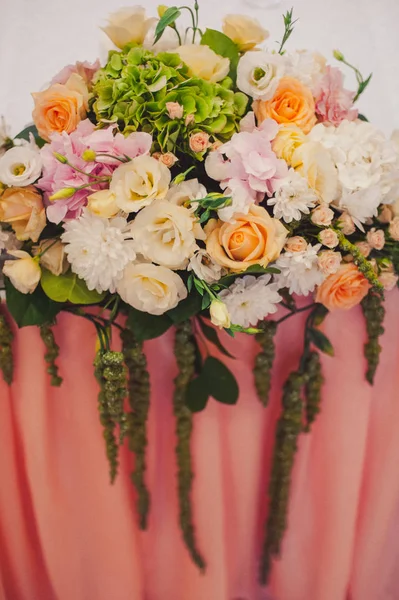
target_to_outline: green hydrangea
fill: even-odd
[[[239,122],[246,110],[248,99],[242,92],[233,92],[231,78],[226,78],[220,83],[211,83],[188,75],[188,68],[182,62],[178,54],[162,53],[155,55],[141,47],[128,45],[120,52],[111,50],[106,66],[97,73],[93,93],[92,107],[98,120],[110,120],[117,121],[120,129],[125,132],[144,131],[152,134],[154,141],[154,151],[182,153],[191,153],[189,146],[190,135],[203,130],[211,135],[213,140],[227,141],[238,128]],[[167,102],[178,102],[183,108],[183,118],[170,119],[166,106]],[[197,153],[195,158],[202,158]]]

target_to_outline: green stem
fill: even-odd
[[[283,322],[289,318],[297,314],[308,310],[314,307],[316,303],[313,303],[301,308],[298,308],[295,310],[276,321],[275,322],[277,325]]]

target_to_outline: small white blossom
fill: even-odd
[[[226,305],[231,318],[231,322],[237,325],[244,327],[256,326],[258,322],[270,314],[274,314],[277,310],[277,305],[282,299],[278,292],[278,285],[275,283],[270,283],[271,277],[268,273],[257,278],[251,275],[245,275],[237,279],[227,290],[223,290],[219,295],[220,298]]]
[[[287,178],[279,181],[277,184],[277,189],[274,197],[268,200],[267,204],[274,207],[273,212],[275,218],[282,219],[288,224],[294,220],[300,220],[303,214],[309,214],[310,208],[314,208],[318,199],[317,195],[308,185],[306,179],[293,169],[290,169]]]
[[[111,220],[100,218],[85,210],[80,218],[66,222],[64,226],[65,232],[62,236],[62,240],[65,245],[65,252],[71,265],[72,271],[85,280],[89,290],[108,291],[114,292],[117,282],[121,279],[125,267],[136,258],[136,255],[127,222],[124,218],[118,217]]]
[[[193,271],[198,278],[204,280],[207,284],[214,283],[220,279],[222,275],[222,267],[214,262],[208,253],[201,248],[190,260],[187,270],[189,271]]]
[[[282,272],[275,277],[280,288],[285,287],[289,288],[290,294],[294,293],[306,296],[314,290],[316,286],[321,284],[325,277],[319,268],[318,261],[318,253],[321,247],[321,243],[314,246],[309,244],[306,250],[301,252],[286,252],[280,255],[276,263],[276,267]]]
[[[23,146],[17,146],[10,149],[0,158],[0,180],[4,185],[23,187],[32,184],[40,177],[42,168],[42,162],[40,154],[37,147],[31,144],[27,144]]]

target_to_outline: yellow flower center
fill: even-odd
[[[21,163],[21,164],[14,165],[13,169],[13,173],[15,176],[19,176],[23,174],[24,173],[26,169],[25,165]]]

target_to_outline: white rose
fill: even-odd
[[[25,187],[35,182],[40,177],[42,169],[42,161],[39,152],[27,144],[22,146],[14,147],[7,151],[0,159],[0,182],[8,186]]]
[[[121,297],[126,303],[140,311],[155,315],[160,315],[177,306],[179,302],[187,297],[187,290],[181,278],[175,273],[169,269],[162,266],[158,266],[148,263],[136,264],[130,263],[124,270],[122,278],[118,283],[117,287],[117,291]]]
[[[3,274],[9,278],[13,286],[19,291],[24,294],[33,293],[39,283],[41,276],[41,270],[37,260],[36,260],[26,252],[18,250],[8,252],[10,255],[16,257],[17,260],[6,260],[3,269]]]
[[[117,168],[113,173],[110,187],[110,191],[115,194],[115,200],[118,207],[126,213],[136,212],[148,205],[154,200],[164,198],[168,191],[171,178],[170,170],[161,162],[150,156],[143,155],[135,158],[131,161]]]
[[[198,179],[191,179],[170,187],[165,199],[174,204],[181,206],[181,205],[185,206],[190,205],[193,200],[199,200],[207,196],[207,190],[203,185],[199,183]]]
[[[284,59],[278,54],[272,54],[265,51],[252,51],[243,55],[238,64],[237,77],[237,88],[256,100],[269,100],[274,96],[280,80],[284,74]]]
[[[157,19],[153,18],[146,18],[146,12],[144,8],[140,6],[135,6],[130,8],[123,8],[111,14],[108,19],[108,25],[102,28],[107,35],[116,46],[122,49],[126,44],[131,43],[143,44],[147,34]]]
[[[189,260],[198,248],[195,237],[203,237],[201,227],[197,232],[196,219],[192,211],[182,206],[178,206],[165,200],[157,200],[140,212],[130,226],[137,253],[141,254],[144,258],[156,263],[174,269],[185,268]]]
[[[208,253],[201,248],[190,260],[187,270],[189,271],[193,271],[198,278],[209,284],[219,281],[222,275],[222,267],[214,262]]]
[[[190,75],[196,77],[213,82],[217,82],[223,79],[228,75],[230,68],[230,63],[229,59],[218,55],[206,45],[187,44],[179,47],[176,51],[182,60],[189,68]]]
[[[226,304],[219,300],[212,300],[210,307],[210,313],[211,321],[213,324],[221,329],[224,328],[229,328],[231,324],[231,320]]]
[[[256,45],[261,43],[269,37],[269,32],[261,27],[258,21],[249,17],[242,15],[228,14],[223,21],[223,33],[235,42],[239,48],[241,52],[246,52],[254,48]]]

